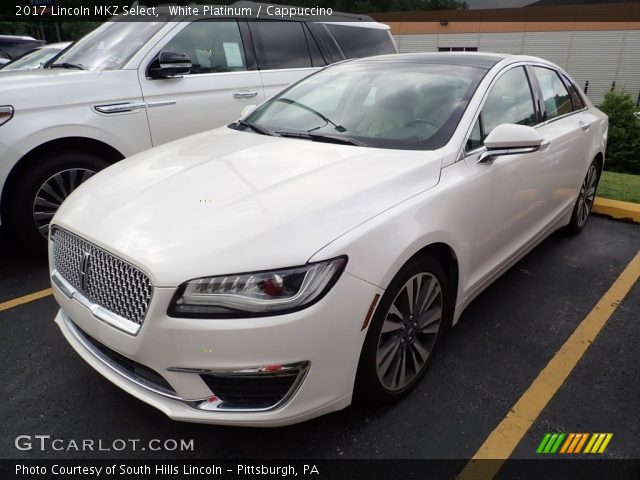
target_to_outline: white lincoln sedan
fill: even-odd
[[[439,53],[383,56],[345,62],[325,68],[283,91],[234,124],[169,143],[122,161],[89,179],[66,200],[53,220],[49,238],[51,277],[55,296],[61,308],[55,320],[68,341],[84,360],[114,384],[177,420],[209,423],[268,426],[291,424],[347,407],[354,397],[378,404],[395,400],[408,393],[424,373],[445,330],[456,321],[474,297],[555,229],[581,232],[590,213],[603,164],[608,122],[562,69],[539,58],[517,56]]]

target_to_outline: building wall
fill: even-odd
[[[435,52],[441,47],[477,47],[477,51],[532,55],[541,57],[553,62],[566,69],[583,89],[588,81],[587,95],[596,105],[601,101],[605,92],[611,88],[615,80],[615,89],[623,89],[631,93],[636,101],[640,92],[640,30],[623,30],[581,31],[545,31],[450,33],[423,33],[394,35],[400,52]]]

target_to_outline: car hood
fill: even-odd
[[[31,107],[41,109],[51,105],[63,104],[67,102],[78,102],[75,97],[95,96],[95,88],[82,87],[82,85],[91,85],[100,77],[103,72],[97,71],[86,71],[57,68],[55,69],[41,69],[6,71],[0,70],[0,105],[12,105],[18,108]]]
[[[129,158],[103,171],[78,188],[60,208],[53,222],[138,265],[148,273],[156,286],[176,286],[189,279],[210,275],[262,270],[300,265],[333,240],[387,209],[437,184],[440,172],[440,159],[436,152],[385,150],[272,137],[222,127],[164,145]]]

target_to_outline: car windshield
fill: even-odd
[[[64,47],[44,47],[33,51],[6,65],[2,71],[35,69],[42,68],[49,60],[60,52]]]
[[[360,60],[329,67],[293,85],[260,107],[241,123],[247,129],[252,126],[275,135],[292,136],[324,141],[329,140],[380,148],[432,150],[442,147],[449,141],[472,95],[487,70],[471,67],[398,61]]]
[[[87,70],[112,70],[122,68],[127,61],[165,24],[161,22],[141,22],[109,21],[87,35],[80,40],[60,56],[53,65],[75,65]]]

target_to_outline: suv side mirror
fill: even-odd
[[[488,163],[498,156],[507,155],[528,153],[535,152],[547,144],[537,130],[528,126],[513,124],[502,124],[495,127],[486,138],[483,145],[488,149],[479,156],[478,163]]]
[[[179,52],[164,52],[164,51],[159,54],[158,59],[154,61],[149,71],[151,78],[166,78],[179,77],[190,73],[192,66],[191,59],[185,53]]]

